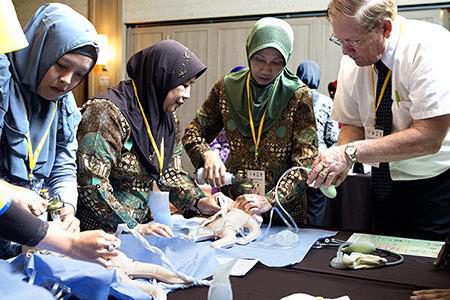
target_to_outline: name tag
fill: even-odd
[[[365,138],[366,140],[373,139],[377,139],[383,137],[384,133],[383,130],[377,129],[373,127],[365,127]],[[368,163],[368,165],[378,168],[379,167],[379,163],[378,162],[376,163]]]
[[[259,170],[246,170],[246,175],[248,179],[252,180],[254,187],[254,193],[263,196],[265,195],[265,171]]]

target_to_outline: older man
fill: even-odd
[[[408,20],[398,15],[395,0],[332,0],[328,7],[328,15],[333,31],[330,40],[342,47],[343,54],[338,79],[338,84],[332,115],[338,121],[344,124],[341,129],[337,146],[321,153],[314,163],[308,182],[316,187],[322,184],[329,185],[333,183],[339,184],[344,180],[351,165],[357,161],[373,165],[372,174],[374,192],[376,232],[404,236],[444,240],[450,230],[450,135],[448,130],[450,123],[450,85],[448,80],[450,44],[450,32],[443,27],[425,22]]]

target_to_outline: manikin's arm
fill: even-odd
[[[173,272],[161,266],[154,264],[135,261],[129,258],[123,253],[120,251],[118,256],[111,259],[114,268],[118,268],[125,272],[130,278],[137,278],[156,279],[163,282],[167,283],[178,284],[188,284],[193,282],[187,282],[181,278]]]
[[[154,300],[166,300],[167,296],[163,289],[158,286],[153,284],[149,282],[132,280],[123,270],[119,269],[117,269],[117,273],[123,283],[133,286],[143,291],[147,294],[151,296]]]
[[[236,234],[236,230],[234,226],[224,223],[224,227],[218,235],[220,236],[220,239],[216,240],[217,241],[212,242],[210,246],[214,248],[227,248],[233,246],[236,242],[237,241]]]

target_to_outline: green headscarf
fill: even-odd
[[[253,106],[253,118],[257,127],[266,108],[267,110],[264,122],[263,132],[267,131],[280,116],[286,107],[296,90],[302,85],[298,78],[285,67],[280,74],[274,80],[271,84],[263,87],[258,86],[252,78],[250,81],[250,88],[252,92]],[[250,58],[258,51],[268,48],[274,48],[279,51],[283,58],[285,66],[287,63],[293,50],[293,31],[288,23],[280,19],[270,17],[266,17],[257,21],[247,39],[246,49],[247,53],[248,63],[250,66]],[[246,78],[251,70],[245,69],[244,70],[226,75],[224,79],[225,93],[229,102],[230,113],[236,127],[243,136],[251,136],[248,112],[246,86]]]

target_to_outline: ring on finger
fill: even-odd
[[[319,176],[323,177],[327,177],[328,173],[325,169],[323,172],[322,170],[319,174]]]
[[[108,252],[113,252],[116,248],[117,247],[113,244],[109,244],[107,248]]]

